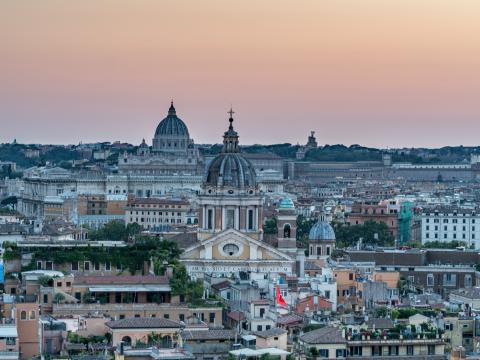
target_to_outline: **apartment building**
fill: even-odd
[[[189,216],[190,204],[188,201],[182,200],[151,198],[138,198],[130,197],[125,208],[125,221],[127,224],[136,223],[140,225],[147,230],[154,230],[161,229],[167,226],[187,225],[191,220],[191,216]]]
[[[347,222],[350,225],[362,225],[366,222],[370,221],[381,222],[387,226],[394,237],[397,237],[398,233],[398,205],[394,202],[387,201],[377,202],[370,202],[367,201],[359,203],[353,203],[351,211],[348,215]]]
[[[422,244],[432,241],[444,242],[459,241],[465,242],[468,247],[472,246],[476,249],[480,249],[480,212],[476,209],[464,209],[456,207],[437,207],[430,209],[424,209],[421,215],[421,238]]]

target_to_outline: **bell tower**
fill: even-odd
[[[294,204],[290,198],[286,197],[281,201],[279,206],[277,210],[277,230],[278,248],[283,251],[289,253],[296,254],[297,250],[296,243],[296,214]]]

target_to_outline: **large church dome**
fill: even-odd
[[[227,188],[232,188],[244,190],[249,188],[253,191],[256,186],[256,175],[255,170],[250,161],[241,154],[238,144],[238,134],[233,128],[233,119],[232,117],[233,111],[231,111],[229,120],[230,124],[228,129],[224,134],[224,145],[221,153],[214,158],[209,165],[204,181],[204,187]]]
[[[177,116],[175,108],[172,102],[167,115],[158,125],[156,129],[153,141],[153,151],[184,151],[191,143],[188,129],[185,123]]]
[[[176,115],[176,111],[174,105],[173,107],[173,101],[170,106],[167,117],[162,120],[158,125],[156,129],[155,136],[167,135],[168,136],[184,136],[189,137],[188,129],[185,123]]]
[[[256,183],[256,175],[252,164],[244,157],[240,154],[221,154],[212,160],[208,169],[204,185],[218,187],[230,187],[239,188],[254,187]]]

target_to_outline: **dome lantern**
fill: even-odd
[[[208,168],[204,181],[204,187],[228,188],[228,193],[232,194],[234,189],[241,190],[249,189],[249,193],[256,193],[256,175],[255,170],[250,161],[241,154],[238,140],[239,136],[233,127],[233,109],[228,112],[230,114],[229,121],[229,126],[223,137],[223,148],[221,153],[212,160]]]

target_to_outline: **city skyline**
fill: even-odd
[[[233,105],[241,144],[304,143],[310,131],[315,131],[319,144],[356,144],[375,147],[438,147],[450,145],[479,145],[476,134],[480,129],[480,110],[477,105],[480,88],[480,47],[477,43],[480,25],[476,18],[480,6],[473,1],[461,0],[452,5],[451,1],[411,0],[387,4],[379,0],[331,2],[306,1],[293,4],[264,1],[254,6],[241,2],[206,1],[193,5],[187,1],[126,1],[119,4],[115,1],[66,3],[47,0],[36,3],[3,1],[0,16],[0,89],[0,142],[45,143],[64,144],[117,140],[139,144],[144,137],[150,145],[156,125],[165,117],[172,97],[180,117],[184,120],[197,143],[219,143],[228,118],[227,111]]]

